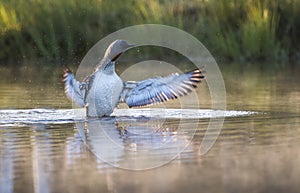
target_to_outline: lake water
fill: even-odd
[[[299,65],[245,65],[232,64],[221,66],[227,93],[227,109],[222,129],[215,143],[207,153],[201,155],[200,148],[214,111],[210,111],[211,101],[208,88],[205,82],[192,94],[180,100],[141,109],[129,109],[122,104],[112,118],[88,119],[83,117],[84,111],[76,109],[75,115],[71,104],[64,95],[61,68],[49,65],[9,67],[0,67],[0,192],[6,193],[15,192],[134,192],[272,192],[299,192],[300,160],[300,69]],[[148,75],[161,75],[155,69],[145,69]],[[142,72],[136,72],[129,78],[138,79]],[[218,135],[218,130],[212,130],[209,134],[212,138]],[[198,100],[200,111],[195,106],[195,96]],[[125,70],[120,67],[119,73]]]

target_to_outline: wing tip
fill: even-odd
[[[188,74],[190,75],[189,80],[193,83],[199,83],[204,79],[205,79],[205,76],[203,74],[203,70],[200,68],[196,68],[198,69],[195,69],[187,73]],[[193,84],[194,85],[192,86],[195,88],[198,86]]]
[[[64,78],[62,80],[65,84],[67,81],[69,76],[74,74],[72,72],[68,67],[64,67],[63,69],[63,73],[62,77]]]

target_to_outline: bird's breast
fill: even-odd
[[[119,76],[115,73],[111,74],[106,74],[102,74],[96,75],[93,80],[92,85],[90,88],[89,93],[86,99],[86,103],[88,104],[88,116],[102,116],[107,115],[107,116],[111,114],[118,103],[123,87],[123,83]]]

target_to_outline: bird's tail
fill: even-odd
[[[68,98],[73,101],[77,104],[83,107],[85,106],[84,99],[86,88],[84,83],[81,83],[75,79],[74,75],[69,68],[65,68],[63,77],[65,78],[63,80],[64,84],[65,92]]]

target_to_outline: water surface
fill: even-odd
[[[299,78],[300,67],[290,66],[274,68],[273,64],[259,67],[248,65],[241,67],[233,64],[221,67],[227,90],[227,108],[236,112],[247,112],[236,116],[227,116],[220,135],[211,150],[205,155],[199,155],[199,148],[210,120],[208,116],[196,116],[193,100],[194,94],[181,100],[186,110],[179,113],[175,110],[166,114],[169,116],[151,117],[147,116],[148,110],[129,110],[122,106],[126,110],[119,110],[114,117],[94,120],[74,119],[71,108],[72,104],[65,98],[61,81],[61,68],[23,66],[15,68],[1,66],[0,77],[0,119],[0,192],[197,192],[299,192],[300,158],[299,146],[300,142],[300,97]],[[207,86],[204,82],[197,91],[200,109],[209,109],[211,104]],[[157,108],[177,109],[181,107],[178,101],[172,101],[166,105],[153,106]],[[163,166],[141,171],[136,171],[118,168],[142,168],[149,167],[154,164]],[[140,116],[125,116],[130,111],[134,115],[138,112]],[[146,69],[150,73],[159,73]],[[186,115],[182,120],[181,113]]]

